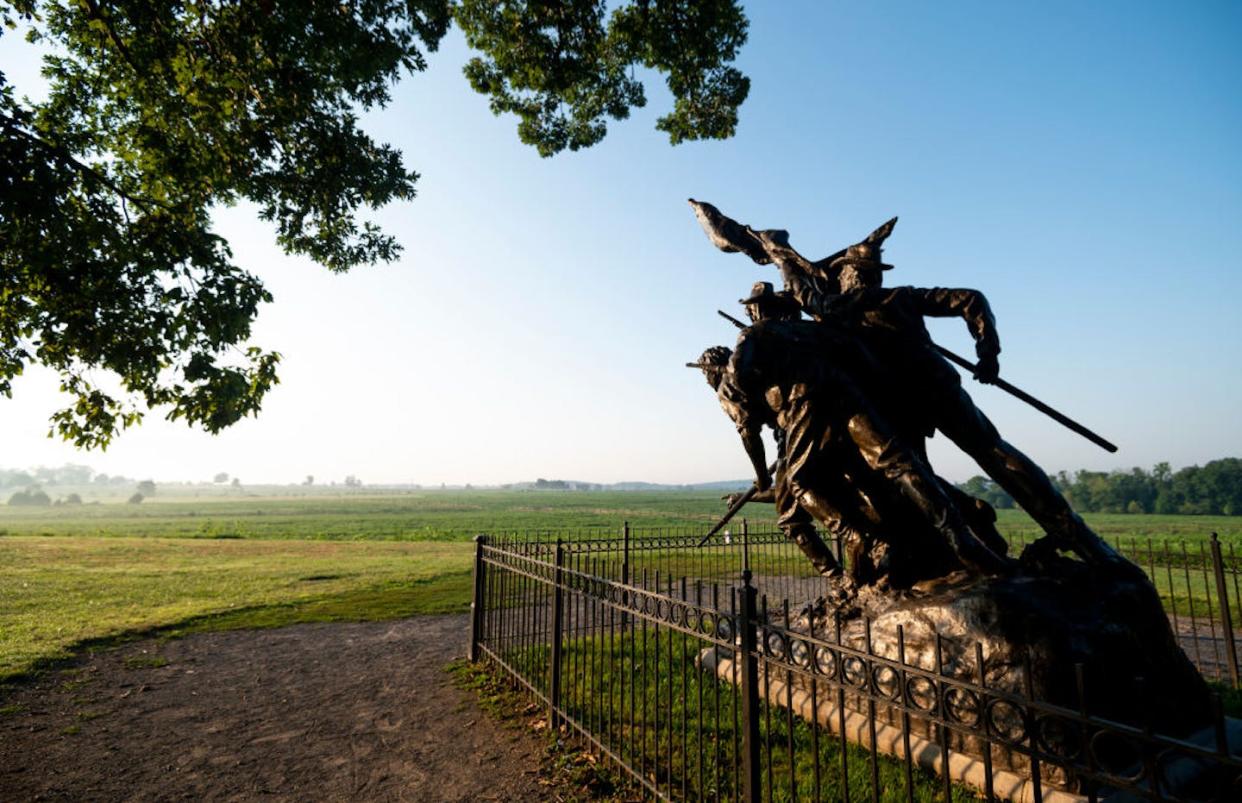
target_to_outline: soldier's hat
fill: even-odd
[[[691,368],[702,369],[711,368],[722,369],[727,365],[732,355],[732,351],[726,347],[722,346],[712,346],[704,351],[696,362],[690,362],[686,363],[686,367]]]
[[[775,292],[773,284],[769,282],[761,281],[753,284],[750,298],[739,299],[739,303],[744,305],[748,304],[767,303],[784,306],[792,308],[797,306],[797,302],[785,291]]]
[[[891,270],[894,266],[881,261],[883,243],[891,233],[898,219],[894,217],[875,230],[862,241],[847,248],[843,254],[833,259],[827,267],[837,270],[852,263],[882,270]]]

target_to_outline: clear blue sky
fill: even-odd
[[[45,437],[48,416],[60,403],[51,374],[32,370],[0,406],[0,467],[85,462],[107,473],[203,480],[222,470],[248,481],[338,480],[351,472],[367,482],[488,483],[547,478],[691,482],[748,476],[748,464],[732,427],[697,374],[681,366],[708,345],[733,341],[733,330],[716,316],[772,272],[709,246],[684,199],[707,199],[744,223],[790,229],[793,245],[815,258],[855,241],[894,213],[902,218],[887,247],[890,283],[974,287],[986,292],[1000,321],[1002,375],[1109,437],[1122,448],[1111,456],[994,389],[967,384],[1005,436],[1050,470],[1189,464],[1242,453],[1242,3],[765,3],[751,2],[749,40],[738,65],[753,81],[734,139],[672,147],[652,125],[668,104],[659,79],[648,83],[650,104],[591,150],[545,160],[517,141],[514,119],[493,116],[459,73],[468,53],[452,33],[425,73],[402,81],[390,108],[367,119],[370,132],[399,146],[421,176],[418,199],[378,214],[407,247],[402,261],[338,276],[278,252],[270,232],[245,206],[220,212],[217,223],[243,265],[261,275],[276,295],[258,325],[256,342],[284,353],[282,379],[261,416],[215,438],[153,417],[102,454],[83,453]],[[12,36],[0,37],[0,65],[19,88],[38,93],[33,56]],[[977,472],[968,459],[937,437],[931,454],[939,472],[957,481]],[[938,321],[932,334],[950,348],[970,352],[963,325]]]

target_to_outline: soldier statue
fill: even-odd
[[[961,563],[980,573],[1004,572],[1007,563],[976,537],[922,458],[902,442],[876,413],[852,377],[868,358],[850,335],[837,336],[833,326],[806,321],[763,317],[740,333],[735,352],[721,347],[708,348],[693,366],[701,368],[721,405],[735,424],[756,474],[756,487],[761,493],[772,485],[760,432],[764,424],[774,429],[783,454],[778,462],[775,498],[781,527],[823,574],[838,573],[837,561],[815,531],[813,518],[832,528],[853,518],[845,510],[857,511],[859,490],[882,483],[895,490],[909,510],[914,510]]]
[[[975,340],[979,362],[974,375],[983,383],[997,380],[1000,348],[994,317],[984,295],[976,290],[882,286],[883,272],[893,267],[882,261],[882,247],[896,223],[894,217],[862,241],[818,262],[807,261],[790,246],[784,230],[757,231],[736,223],[709,205],[690,202],[714,242],[725,250],[743,251],[760,263],[775,263],[780,270],[788,293],[816,320],[853,333],[864,342],[883,371],[871,394],[878,408],[893,421],[893,429],[919,452],[922,438],[938,430],[969,454],[1048,534],[1031,548],[1026,557],[1037,560],[1060,548],[1072,550],[1088,561],[1113,561],[1117,555],[1074,512],[1043,471],[1017,448],[1005,441],[963,388],[958,374],[931,342],[923,317],[962,317]]]
[[[904,589],[921,580],[941,576],[961,567],[960,561],[922,517],[914,513],[894,489],[875,479],[874,475],[844,468],[825,474],[821,481],[834,492],[820,494],[818,524],[839,542],[840,551],[848,560],[848,581],[854,586],[871,584]],[[997,556],[1005,555],[1009,545],[996,529],[996,512],[985,502],[967,494],[937,475],[934,479],[962,515],[972,532]],[[836,359],[838,371],[847,373],[868,400],[874,400],[882,373],[866,346],[844,332],[838,331],[838,346],[832,354],[825,352],[818,357]],[[770,319],[799,320],[802,309],[788,291],[775,292],[772,283],[762,281],[754,283],[750,297],[739,299],[752,323]],[[784,509],[780,516],[787,525],[810,523],[817,518],[799,506],[797,510]],[[749,503],[777,503],[774,488],[748,494]],[[904,441],[926,463],[926,454],[921,434]],[[773,433],[779,456],[785,453],[784,431],[774,426]],[[735,493],[724,497],[732,507],[743,494]],[[795,534],[802,528],[785,528]],[[740,328],[745,328],[741,322],[731,319]]]

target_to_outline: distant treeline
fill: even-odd
[[[91,483],[98,485],[132,485],[136,480],[119,475],[96,474],[89,466],[68,464],[60,467],[41,467],[29,470],[11,469],[0,469],[0,488],[24,488],[37,485],[55,486],[62,485],[82,486]]]
[[[1062,472],[1053,477],[1053,482],[1078,512],[1183,514],[1194,515],[1242,515],[1242,459],[1226,458],[1209,462],[1203,466],[1191,466],[1173,472],[1168,463],[1157,463],[1150,472],[1137,467],[1128,471],[1098,472],[1088,471]],[[976,475],[958,487],[1000,509],[1016,507],[1012,497],[988,478]]]

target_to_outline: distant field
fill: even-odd
[[[156,497],[135,506],[122,501],[35,509],[0,506],[0,681],[91,644],[161,627],[177,631],[277,625],[301,621],[377,619],[467,609],[472,536],[481,532],[574,528],[619,528],[624,520],[636,527],[708,527],[724,510],[718,494],[699,492],[426,491],[401,494],[257,498],[222,493],[197,499]],[[1242,556],[1242,517],[1097,515],[1086,518],[1105,537],[1178,552],[1184,541],[1195,555],[1213,530]],[[1002,511],[1001,530],[1007,535],[1031,539],[1039,534],[1033,522],[1018,511]],[[747,511],[759,525],[771,524],[771,507]]]
[[[30,508],[0,506],[0,536],[7,535],[197,538],[278,538],[348,540],[457,540],[483,532],[570,528],[619,528],[625,520],[637,527],[680,527],[713,524],[725,510],[718,493],[699,492],[428,491],[370,496],[239,497],[223,495],[166,500],[157,496],[134,506],[118,501],[77,506]],[[1160,538],[1205,537],[1214,530],[1242,551],[1242,517],[1087,514],[1086,519],[1104,537]],[[1038,526],[1018,510],[999,511],[1001,531],[1010,536],[1038,537]],[[771,524],[772,507],[757,506],[745,512],[752,519]]]
[[[719,494],[664,492],[431,491],[377,496],[326,496],[251,498],[211,497],[165,501],[157,497],[136,505],[120,502],[39,508],[0,507],[0,535],[74,535],[197,538],[286,538],[380,540],[455,540],[482,532],[573,527],[619,527],[626,520],[637,526],[678,526],[713,522],[724,510]],[[763,512],[771,518],[770,506]]]

